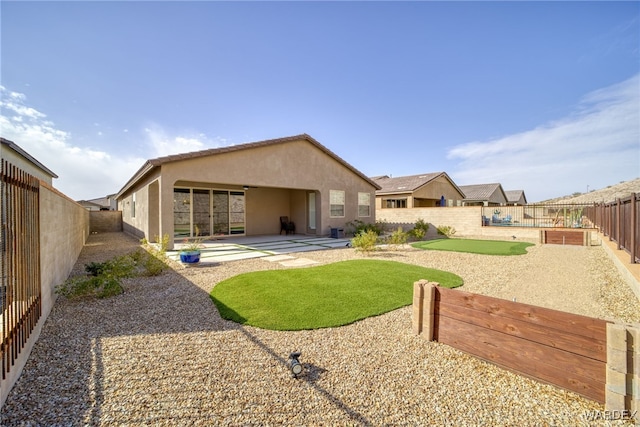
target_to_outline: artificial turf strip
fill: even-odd
[[[218,283],[210,294],[222,317],[239,323],[274,330],[303,330],[342,326],[368,317],[382,314],[412,303],[414,282],[421,279],[437,282],[442,286],[451,288],[463,285],[462,279],[453,273],[391,261],[373,260],[351,260],[321,266],[293,269],[264,271],[242,274]]]
[[[527,253],[526,247],[533,246],[533,243],[504,241],[464,239],[437,239],[439,240],[424,241],[412,243],[413,247],[426,250],[431,250],[450,251],[472,253],[490,255],[501,255],[505,256],[512,255],[522,255]]]

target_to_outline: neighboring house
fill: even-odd
[[[86,209],[90,211],[99,211],[103,210],[103,206],[97,203],[87,200],[80,200],[76,202]]]
[[[375,192],[380,186],[307,134],[149,159],[123,187],[116,196],[125,231],[153,241],[160,236],[169,235],[171,248],[175,241],[199,235],[206,237],[222,237],[232,235],[259,235],[278,234],[281,230],[280,217],[285,216],[295,224],[295,233],[316,236],[330,235],[333,228],[344,228],[347,223],[357,219],[367,223],[375,223]]]
[[[397,177],[381,176],[371,178],[381,187],[376,193],[376,209],[412,208],[421,207],[454,206],[459,206],[464,198],[464,194],[445,172],[436,172],[417,175]]]
[[[507,204],[507,197],[500,183],[492,183],[490,184],[462,185],[459,187],[465,195],[463,203],[464,206],[501,206]]]
[[[507,204],[512,205],[525,205],[527,204],[527,200],[523,190],[506,190],[505,193],[507,200]]]
[[[92,211],[111,210],[117,210],[117,205],[116,194],[112,194],[105,197],[87,200],[76,201],[88,210]]]
[[[12,141],[0,137],[0,157],[15,166],[46,183],[53,187],[52,182],[54,178],[58,178],[58,176]]]

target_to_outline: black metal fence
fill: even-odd
[[[491,206],[482,208],[482,216],[483,226],[501,226],[530,227],[543,228],[547,227],[564,228],[590,228],[594,227],[594,223],[586,214],[588,208],[593,206],[593,204],[530,204],[532,205],[512,206]]]
[[[2,360],[2,379],[5,379],[19,354],[24,347],[42,314],[41,297],[39,227],[39,180],[2,159],[0,170],[0,214],[1,218],[0,241],[0,273],[1,277],[0,290],[0,323],[1,331],[0,356]]]
[[[640,262],[640,199],[640,195],[635,193],[625,199],[619,199],[614,202],[597,204],[536,204],[520,206],[491,206],[482,208],[482,218],[483,226],[554,228],[596,228],[611,240],[616,242],[619,249],[624,250],[630,254],[632,263]]]

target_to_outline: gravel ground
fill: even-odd
[[[410,306],[339,328],[294,332],[277,332],[239,325],[221,319],[207,294],[217,282],[243,272],[286,267],[260,259],[222,263],[212,267],[184,268],[180,266],[158,277],[127,280],[125,294],[105,300],[76,300],[58,299],[25,368],[0,413],[2,425],[165,425],[169,426],[214,425],[371,425],[375,426],[464,425],[541,426],[591,425],[584,416],[588,412],[605,410],[603,406],[574,394],[512,373],[448,347],[412,335]],[[640,322],[638,302],[601,247],[534,246],[526,256],[499,257],[415,250],[381,251],[371,256],[451,271],[463,277],[465,285],[460,289],[591,316]],[[84,263],[104,260],[137,247],[138,241],[122,233],[92,234],[74,270],[82,271]],[[322,263],[364,257],[351,248],[295,254]],[[305,376],[293,380],[285,366],[289,354],[300,349]]]

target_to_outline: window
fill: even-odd
[[[405,199],[386,199],[385,202],[384,207],[387,208],[406,208],[407,206],[407,200]]]
[[[345,217],[345,192],[338,190],[330,190],[330,217]]]
[[[369,217],[370,215],[370,193],[360,193],[359,191],[358,196],[358,216],[361,217]]]
[[[133,193],[132,196],[132,200],[131,217],[134,218],[135,218],[136,202],[136,193]]]

